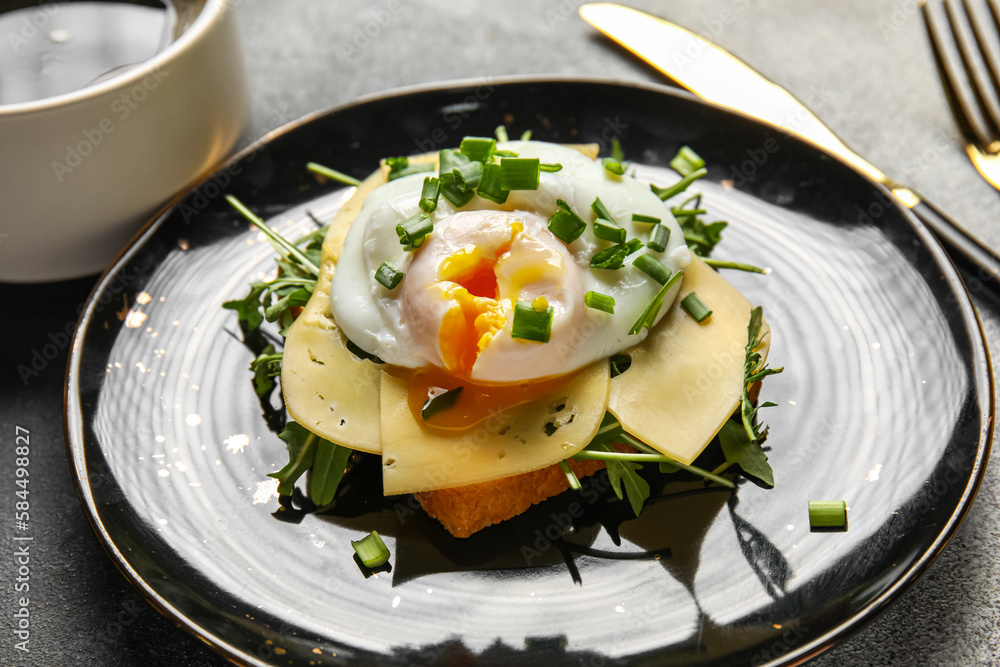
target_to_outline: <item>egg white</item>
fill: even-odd
[[[507,313],[507,322],[480,354],[470,378],[483,383],[505,383],[561,375],[638,344],[648,333],[628,334],[661,286],[631,264],[641,254],[650,253],[672,271],[682,270],[692,261],[681,231],[666,205],[646,186],[627,176],[617,176],[572,148],[540,142],[513,141],[500,144],[498,148],[564,166],[560,172],[542,172],[538,190],[512,190],[503,206],[477,196],[458,210],[442,196],[431,217],[436,229],[428,236],[445,235],[457,211],[507,211],[510,217],[530,221],[522,235],[539,244],[557,244],[565,254],[570,287],[562,294],[545,295],[555,309],[550,341],[544,344],[513,339],[510,335],[512,311]],[[346,237],[330,290],[333,315],[347,337],[362,349],[393,365],[414,368],[441,364],[441,350],[434,344],[443,310],[430,300],[425,308],[403,299],[405,289],[388,290],[374,280],[374,273],[385,260],[407,273],[416,256],[434,246],[428,242],[411,252],[404,251],[394,227],[420,211],[418,204],[425,173],[390,181],[370,194]],[[658,217],[671,231],[665,251],[659,253],[644,247],[629,257],[619,270],[591,269],[590,258],[611,243],[595,238],[591,205],[598,196],[629,238],[647,241],[651,225],[631,222],[632,213]],[[535,222],[540,218],[547,221],[556,210],[560,198],[588,223],[586,231],[571,244],[565,244]],[[584,306],[581,296],[591,290],[614,297],[616,310],[613,315]],[[678,284],[667,295],[657,320],[664,315],[679,289]]]

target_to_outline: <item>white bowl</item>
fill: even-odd
[[[207,174],[233,149],[246,124],[248,109],[247,86],[232,0],[208,0],[190,27],[161,52],[135,68],[79,91],[31,102],[0,105],[0,282],[29,282],[59,280],[87,275],[102,270],[149,217],[176,193]]]

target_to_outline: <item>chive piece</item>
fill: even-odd
[[[591,208],[598,217],[612,222],[616,222],[615,219],[600,199],[598,196],[592,204]]]
[[[845,528],[847,524],[847,512],[846,501],[841,500],[839,501],[808,501],[808,507],[810,526],[813,528],[821,527],[832,528]]]
[[[520,155],[516,152],[511,150],[499,150],[495,151],[494,156],[498,158],[511,157],[517,157]]]
[[[540,163],[539,158],[501,158],[501,164],[502,188],[509,190],[537,190],[539,185]]]
[[[501,187],[502,179],[502,171],[500,165],[491,163],[484,166],[477,190],[479,196],[494,202],[498,204],[502,204],[506,202],[509,192]]]
[[[509,141],[508,134],[505,125],[499,125],[495,130],[495,136],[498,142],[505,142]]]
[[[547,343],[550,337],[554,310],[551,305],[542,310],[536,310],[531,303],[524,301],[518,301],[515,306],[512,327],[512,338]]]
[[[369,535],[357,541],[350,541],[359,559],[365,567],[372,568],[380,566],[389,561],[390,554],[388,549],[379,535],[374,529]]]
[[[456,169],[468,164],[470,160],[467,156],[455,149],[444,149],[439,152],[439,170],[441,175],[452,172]]]
[[[606,219],[599,217],[594,222],[594,233],[597,238],[620,244],[625,243],[626,233],[625,229]]]
[[[522,133],[521,137],[519,138],[523,141],[530,141],[532,136],[532,130],[530,129]]]
[[[407,156],[396,156],[385,158],[385,164],[390,168],[390,175],[394,172],[404,169],[409,166],[409,162]]]
[[[440,180],[440,193],[457,208],[460,208],[469,202],[475,195],[474,189],[463,189],[457,184],[457,180],[454,172],[441,173]]]
[[[571,211],[559,208],[548,221],[547,227],[554,235],[565,243],[569,244],[576,240],[586,228],[586,224],[581,218]]]
[[[485,163],[492,157],[496,149],[496,139],[480,137],[466,137],[462,139],[460,146],[460,152],[473,161]]]
[[[625,245],[626,252],[626,256],[630,255],[643,247],[644,245],[641,240],[637,238],[633,238],[628,241]]]
[[[663,252],[666,248],[670,234],[670,228],[663,224],[656,224],[652,229],[647,243],[648,247],[657,252]]]
[[[701,168],[683,177],[680,181],[673,185],[666,188],[660,188],[654,185],[650,186],[652,191],[662,200],[666,200],[684,191],[695,181],[707,175],[707,169]]]
[[[409,218],[395,228],[400,241],[406,251],[411,251],[419,246],[424,242],[425,238],[433,229],[433,223],[430,217],[425,213],[421,212],[414,215]]]
[[[613,139],[611,148],[612,158],[617,162],[621,163],[625,160],[623,151],[621,145],[620,141],[617,139]]]
[[[703,209],[693,208],[692,209],[681,207],[672,207],[670,210],[673,215],[677,217],[688,217],[707,214],[707,210]]]
[[[461,395],[463,389],[462,385],[429,397],[422,407],[421,412],[421,416],[425,422],[435,415],[453,406]]]
[[[607,172],[620,176],[624,174],[624,168],[621,163],[609,157],[602,158],[602,164]]]
[[[408,158],[403,156],[385,158],[385,163],[390,169],[387,180],[391,181],[405,176],[432,171],[434,170],[434,165],[430,163],[422,163],[410,164]]]
[[[570,488],[576,490],[580,490],[582,486],[578,478],[566,459],[559,462],[559,466],[565,475]]]
[[[613,314],[615,305],[615,299],[611,296],[592,291],[588,291],[584,296],[585,305],[590,308]]]
[[[628,253],[627,245],[617,244],[600,251],[593,256],[590,261],[590,267],[595,268],[613,270],[619,269],[624,265],[624,260]]]
[[[540,163],[540,171],[545,172],[558,172],[563,169],[563,165],[556,163]]]
[[[428,177],[424,179],[419,205],[420,209],[426,213],[432,212],[436,209],[438,200],[440,193],[440,179],[432,177]]]
[[[631,356],[625,352],[613,355],[610,359],[611,366],[610,371],[610,377],[613,378],[627,371],[632,362]]]
[[[732,269],[761,274],[765,273],[765,270],[759,267],[753,265],[724,260],[708,258],[703,258],[703,261],[710,266],[717,269],[721,268]]]
[[[706,162],[690,148],[684,145],[671,161],[670,166],[682,176],[686,176],[704,167]]]
[[[268,239],[272,247],[280,254],[296,261],[301,267],[315,276],[319,276],[319,268],[299,248],[271,229],[260,217],[256,215],[234,195],[225,195],[226,201],[242,215],[257,227]]]
[[[335,181],[350,185],[357,186],[361,184],[361,181],[348,175],[325,166],[314,162],[308,162],[306,165],[307,170]]]
[[[384,261],[375,272],[375,280],[389,290],[393,290],[403,280],[404,273],[398,269],[388,261]]]
[[[658,224],[661,222],[661,218],[639,214],[633,214],[631,217],[632,221],[635,222],[647,224]]]
[[[644,328],[650,328],[655,324],[656,318],[663,305],[664,298],[666,293],[683,275],[683,271],[677,271],[673,275],[661,288],[650,304],[635,323],[629,331],[630,335],[638,334]]]
[[[634,266],[648,275],[662,285],[668,282],[671,276],[671,272],[668,268],[655,258],[647,253],[639,256],[632,262]]]
[[[455,182],[457,187],[463,190],[469,190],[477,187],[480,181],[484,168],[482,163],[477,161],[471,161],[459,167],[457,167],[451,171],[455,176]]]
[[[701,323],[711,315],[713,311],[706,306],[706,305],[695,292],[691,292],[681,300],[681,305],[697,322]]]

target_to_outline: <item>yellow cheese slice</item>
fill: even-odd
[[[557,463],[583,449],[596,434],[606,410],[609,388],[609,363],[599,361],[560,390],[541,400],[519,406],[493,416],[471,431],[456,435],[430,431],[415,421],[407,405],[407,387],[405,382],[387,374],[383,374],[381,409],[383,476],[384,493],[388,495],[417,492],[479,483],[532,471]],[[546,424],[557,427],[551,435],[546,434]]]
[[[315,291],[303,311],[289,329],[283,352],[281,383],[287,410],[291,418],[314,433],[330,441],[365,452],[377,453],[381,451],[380,423],[376,417],[379,404],[379,379],[382,371],[373,362],[360,359],[347,349],[345,338],[335,323],[330,306],[330,287],[345,235],[368,194],[387,180],[381,171],[377,171],[360,185],[332,221],[322,246],[320,273]]]
[[[701,259],[695,257],[685,272],[679,296],[666,315],[642,344],[631,350],[632,364],[626,372],[611,380],[611,392],[608,409],[621,423],[626,431],[666,455],[686,464],[691,463],[703,450],[740,404],[747,332],[752,306],[746,298]],[[680,299],[694,291],[714,313],[700,325],[680,306]],[[762,326],[763,342],[759,350],[766,360],[770,338],[765,322]]]

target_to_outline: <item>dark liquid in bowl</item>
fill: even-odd
[[[0,13],[0,82],[0,105],[30,102],[73,92],[125,72],[165,49],[194,19],[204,2],[191,0],[171,1],[149,0],[145,2],[90,2],[33,3]]]

